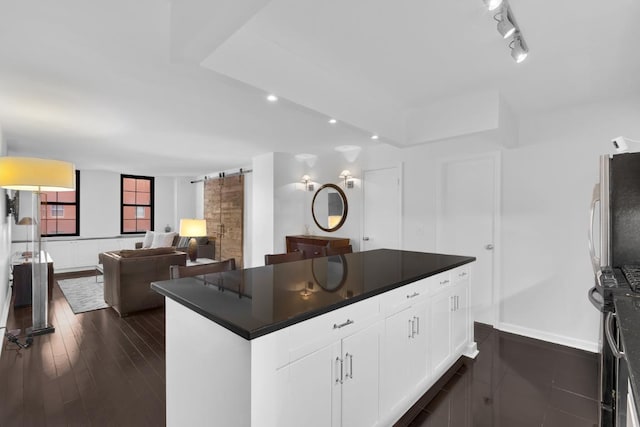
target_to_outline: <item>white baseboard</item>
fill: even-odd
[[[598,343],[584,340],[577,339],[565,336],[528,328],[517,325],[506,323],[500,323],[497,328],[502,331],[524,336],[545,341],[594,353],[598,353]]]

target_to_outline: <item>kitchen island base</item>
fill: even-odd
[[[191,425],[275,426],[388,426],[395,422],[463,356],[474,358],[477,353],[469,307],[469,263],[350,304],[252,339],[247,339],[176,301],[166,297],[167,426]]]

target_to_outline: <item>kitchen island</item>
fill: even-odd
[[[221,273],[152,283],[152,288],[166,297],[166,353],[167,425],[292,426],[367,426],[392,424],[463,355],[474,357],[477,352],[473,338],[468,296],[471,257],[383,249]]]

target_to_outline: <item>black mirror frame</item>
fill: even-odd
[[[316,192],[313,197],[311,211],[312,209],[312,214],[315,224],[322,230],[328,232],[332,232],[336,231],[342,227],[346,220],[348,211],[348,204],[347,200],[346,195],[342,189],[338,186],[334,184],[329,183],[321,186]],[[316,199],[319,193],[326,188],[331,188],[336,190],[339,194],[343,202],[344,209],[342,217],[338,224],[331,228],[327,228],[322,226],[318,221],[316,217],[314,208]]]

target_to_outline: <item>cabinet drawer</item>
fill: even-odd
[[[389,291],[384,293],[379,296],[380,300],[380,310],[387,315],[396,312],[420,299],[425,297],[428,293],[429,278],[426,278]]]
[[[332,342],[359,331],[377,319],[379,311],[379,300],[376,296],[327,313],[292,326],[289,337],[289,362],[294,361]]]
[[[459,267],[451,271],[451,276],[454,283],[456,283],[469,278],[469,273],[470,273],[468,264],[463,266]]]
[[[452,282],[451,271],[447,271],[438,274],[429,278],[431,286],[431,292],[434,293],[438,292],[441,290],[451,286]]]
[[[293,250],[303,251],[306,258],[314,258],[322,256],[322,250],[323,246],[320,246],[302,243],[296,243],[291,246],[295,249]]]

